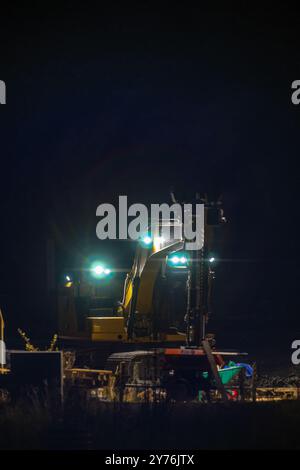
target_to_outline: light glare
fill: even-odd
[[[93,268],[93,272],[97,275],[99,275],[103,274],[104,270],[102,266],[98,265]]]
[[[152,240],[150,236],[145,236],[143,239],[143,243],[147,245],[151,244],[152,242]]]

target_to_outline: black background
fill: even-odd
[[[222,194],[228,223],[218,273],[215,317],[212,324],[224,344],[230,340],[232,346],[246,347],[257,340],[275,348],[282,337],[288,355],[291,341],[300,335],[298,280],[298,167],[300,108],[291,103],[291,82],[300,78],[299,16],[292,6],[262,6],[255,8],[243,2],[237,8],[227,3],[227,10],[203,8],[156,10],[141,6],[131,10],[115,6],[109,10],[92,4],[68,2],[45,5],[36,2],[3,7],[1,14],[0,78],[7,83],[7,104],[0,108],[1,177],[0,190],[1,227],[0,232],[0,304],[5,315],[9,337],[13,340],[19,326],[39,338],[52,333],[56,325],[47,300],[46,243],[49,238],[56,241],[56,276],[66,268],[80,266],[92,252],[107,257],[114,266],[130,267],[133,250],[131,244],[98,242],[95,234],[97,206],[103,202],[115,203],[119,194],[127,194],[130,202],[169,202],[169,188],[206,191],[212,194]]]

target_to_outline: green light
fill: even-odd
[[[90,271],[93,276],[97,278],[102,278],[108,276],[111,272],[112,271],[101,264],[97,262],[98,263],[95,263],[91,266]]]
[[[153,241],[151,236],[149,235],[145,235],[140,241],[143,246],[147,248],[150,248],[152,245]]]
[[[177,268],[186,268],[188,264],[188,258],[185,254],[181,253],[176,253],[178,254],[170,254],[172,255],[168,256],[167,263],[171,266]]]
[[[209,260],[210,263],[212,263],[216,260],[215,259],[214,257],[210,257]]]
[[[100,265],[95,266],[93,269],[92,268],[94,274],[98,276],[99,275],[103,274],[104,272],[104,268]]]

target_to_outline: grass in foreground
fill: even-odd
[[[296,449],[300,449],[298,434],[300,423],[300,402],[256,403],[233,403],[227,406],[220,404],[204,405],[196,404],[122,404],[91,402],[66,402],[63,409],[47,400],[40,401],[36,398],[29,401],[20,401],[14,404],[2,405],[0,409],[0,449],[159,449]]]

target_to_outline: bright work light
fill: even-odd
[[[144,247],[149,248],[152,246],[153,241],[150,235],[145,235],[145,236],[141,238],[140,242]]]
[[[102,278],[108,276],[111,272],[112,271],[99,263],[95,263],[91,266],[90,270],[91,274],[95,277],[98,278]]]
[[[93,273],[98,276],[99,275],[103,274],[104,272],[104,268],[100,265],[96,265],[96,266],[92,268]]]
[[[71,275],[68,274],[64,276],[64,286],[68,288],[72,287],[73,283],[73,279]]]
[[[181,253],[175,253],[177,254],[172,254],[169,256],[168,257],[167,262],[171,267],[180,268],[186,268],[188,264],[188,258],[185,254]]]

